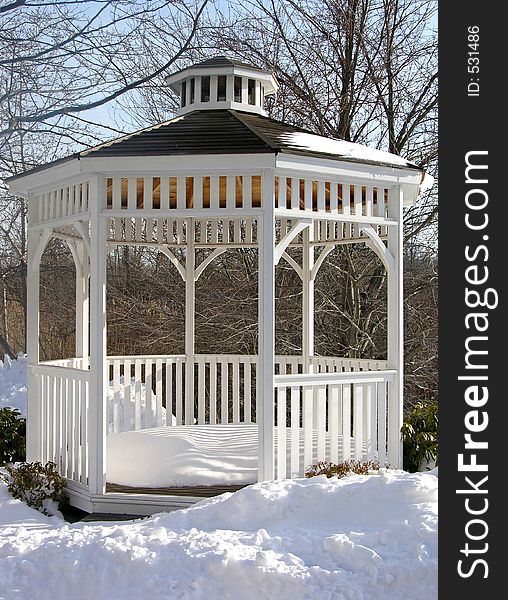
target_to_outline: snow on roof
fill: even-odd
[[[347,159],[373,163],[386,164],[392,166],[410,167],[415,168],[417,165],[397,155],[387,152],[375,149],[359,144],[302,132],[280,133],[280,139],[287,145],[296,149],[314,152],[324,153],[342,157]]]
[[[435,180],[433,176],[426,172],[425,172],[424,176],[420,184],[419,191],[419,193],[422,193],[432,188]]]

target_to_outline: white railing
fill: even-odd
[[[110,386],[107,411],[108,415],[109,433],[143,429],[160,426],[182,424],[184,420],[185,410],[185,356],[181,355],[166,356],[146,355],[144,356],[120,356],[108,357],[107,361],[109,372]]]
[[[110,385],[108,407],[109,433],[185,424],[205,424],[250,423],[256,422],[256,391],[257,355],[195,355],[194,360],[194,393],[190,410],[186,412],[186,375],[187,363],[184,355],[163,356],[159,355],[108,357],[108,364]],[[379,361],[353,360],[327,357],[313,357],[311,363],[317,372],[344,373],[386,368],[386,363]],[[303,360],[301,356],[276,356],[275,375],[296,375],[303,373]],[[192,423],[186,423],[186,414],[192,415]]]
[[[86,485],[88,481],[89,467],[88,435],[90,402],[89,395],[90,371],[53,364],[40,364],[29,367],[34,385],[31,395],[38,407],[40,438],[40,460],[43,464],[49,461],[56,463],[60,473],[70,480]]]
[[[385,370],[387,367],[387,361],[367,359],[355,359],[331,357],[327,357],[315,356],[310,359],[310,363],[316,367],[314,371],[319,373],[342,372],[373,371]]]
[[[311,373],[303,373],[303,359],[299,356],[277,356],[275,365],[274,422],[273,454],[276,478],[303,476],[310,466],[321,461],[339,462],[346,460],[378,460],[381,465],[387,464],[390,430],[389,389],[397,371],[386,369],[386,362],[328,357],[313,357],[310,361]],[[110,383],[107,410],[108,433],[184,424],[256,423],[257,355],[195,355],[193,365],[194,394],[190,400],[186,393],[186,359],[184,355],[108,356],[107,363]],[[90,399],[90,373],[87,359],[71,358],[30,366],[32,407],[36,407],[40,431],[39,454],[41,462],[54,461],[63,475],[75,483],[87,485],[89,478]]]
[[[74,357],[72,358],[58,359],[50,361],[45,361],[41,364],[45,366],[56,366],[74,369],[89,369],[89,357],[82,358],[78,358]]]
[[[108,410],[109,433],[114,433],[135,429],[185,424],[185,414],[192,414],[192,424],[246,423],[255,422],[256,373],[257,357],[245,355],[196,355],[194,359],[194,394],[191,411],[186,412],[186,392],[185,387],[187,363],[184,355],[163,356],[155,355],[140,356],[120,356],[108,357],[109,377],[111,382]]]
[[[278,478],[303,476],[307,468],[320,461],[340,462],[346,460],[378,460],[381,465],[385,465],[387,458],[387,432],[388,382],[392,380],[397,372],[390,370],[383,371],[343,372],[310,374],[279,375],[275,377],[275,410],[274,453],[275,471]]]

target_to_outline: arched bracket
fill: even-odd
[[[183,280],[186,281],[186,270],[185,268],[169,248],[165,246],[158,246],[158,250],[168,257],[170,261],[171,261],[178,271]]]
[[[216,258],[227,250],[226,248],[215,248],[201,263],[195,270],[194,280],[197,281],[208,265]]]
[[[86,249],[88,256],[90,256],[90,240],[89,233],[86,227],[85,226],[83,221],[78,221],[73,224],[76,229],[80,235],[82,239]]]
[[[52,228],[45,228],[42,232],[39,242],[33,256],[32,261],[31,268],[35,271],[39,269],[41,259],[45,249],[49,241],[52,236],[53,232]]]
[[[84,242],[77,241],[66,240],[67,245],[70,251],[74,261],[77,276],[81,277],[85,274],[86,270],[85,261],[87,261],[87,256],[85,253]]]
[[[315,280],[316,276],[326,257],[334,250],[335,246],[333,244],[332,246],[328,246],[323,249],[320,254],[311,270],[311,281]]]
[[[274,260],[275,265],[277,265],[285,252],[287,248],[294,238],[306,228],[312,224],[312,219],[300,219],[282,239],[277,245],[275,249]]]
[[[288,264],[292,266],[295,271],[302,281],[303,281],[303,270],[301,266],[288,254],[284,251],[281,258],[283,258]]]
[[[366,241],[367,245],[372,249],[381,260],[387,271],[391,271],[395,270],[395,259],[372,226],[368,225],[360,227],[361,229],[368,237]]]

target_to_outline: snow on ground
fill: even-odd
[[[437,596],[437,477],[432,474],[408,474],[401,471],[388,471],[374,476],[351,476],[338,480],[323,477],[256,484],[236,492],[200,502],[189,509],[155,516],[134,522],[68,524],[55,517],[48,518],[9,498],[4,486],[0,486],[0,598],[7,600],[111,600],[174,599],[239,600],[284,599],[355,600],[434,600]]]
[[[370,476],[349,476],[339,480],[322,477],[261,483],[249,486],[237,492],[202,501],[187,510],[159,514],[147,519],[127,522],[67,523],[58,517],[46,517],[11,497],[4,484],[0,482],[0,600],[156,600],[160,599],[205,600],[431,600],[437,599],[437,469],[428,473],[409,474],[401,471],[386,471]],[[0,406],[24,406],[26,366],[23,358],[0,367]]]
[[[20,356],[15,360],[12,360],[6,355],[3,361],[0,358],[0,408],[10,407],[18,409],[24,417],[26,415],[26,357]]]

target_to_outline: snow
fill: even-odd
[[[120,376],[119,385],[118,404],[117,408],[119,416],[119,420],[118,425],[121,431],[135,429],[136,401],[136,396],[135,377],[131,378],[130,393],[130,422],[128,427],[126,427],[125,418],[125,387],[124,376]],[[115,402],[113,382],[110,382],[108,393],[108,433],[111,434],[114,430],[114,406]],[[140,402],[141,412],[140,427],[145,428],[146,412],[145,407],[147,402],[146,383],[140,383]],[[150,400],[151,422],[156,422],[157,403],[156,396],[152,390]],[[162,422],[167,423],[166,409],[161,407]],[[172,414],[171,422],[172,426],[176,424],[176,419]]]
[[[365,146],[360,144],[345,141],[302,132],[294,132],[280,134],[280,139],[286,144],[295,148],[339,156],[347,159],[373,163],[386,164],[392,166],[415,167],[416,165],[397,155]]]
[[[257,425],[227,425],[197,425],[170,427],[161,427],[135,431],[130,431],[108,436],[107,441],[107,477],[109,482],[133,486],[162,487],[196,485],[237,484],[251,483],[257,480]]]
[[[47,517],[11,497],[4,483],[0,483],[0,600],[131,600],[172,598],[186,600],[301,600],[313,598],[321,600],[431,600],[437,599],[437,496],[438,482],[437,468],[425,473],[408,474],[402,471],[384,470],[378,475],[363,476],[351,475],[342,479],[320,477],[267,482],[251,485],[237,492],[205,500],[185,510],[158,514],[144,520],[115,522],[67,523],[57,516]],[[0,400],[3,406],[14,403],[23,410],[26,366],[23,358],[0,366]]]
[[[433,176],[426,172],[420,185],[419,189],[419,193],[422,193],[429,190],[433,187],[434,183],[435,180]]]
[[[48,518],[9,498],[3,484],[0,489],[0,596],[6,600],[64,600],[160,599],[255,600],[263,599],[292,600],[311,598],[342,600],[432,600],[437,597],[437,477],[431,474],[408,474],[401,471],[387,471],[375,476],[349,476],[339,480],[322,477],[262,483],[201,502],[188,509],[133,522],[66,523],[56,517]]]
[[[8,407],[18,409],[23,416],[26,417],[26,357],[20,355],[16,360],[11,360],[6,354],[3,361],[0,358],[0,408],[4,408]]]
[[[130,486],[155,487],[190,486],[194,485],[247,484],[257,481],[258,467],[258,430],[256,424],[187,425],[152,428],[109,435],[107,439],[107,478],[109,482]],[[304,465],[304,434],[300,428],[299,442],[300,446],[299,472],[303,472],[308,465]],[[292,431],[288,428],[286,432],[286,463],[291,465],[291,445]],[[313,448],[318,448],[318,431],[313,429]],[[355,456],[355,442],[354,437],[351,441],[351,456]],[[330,435],[325,433],[325,447],[329,449]],[[274,427],[274,440],[277,445],[278,428]],[[339,438],[339,451],[343,442]]]

